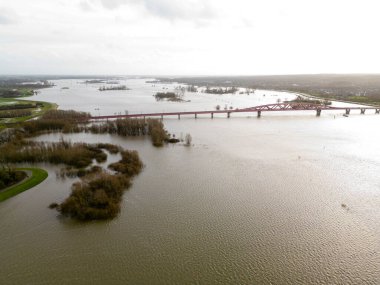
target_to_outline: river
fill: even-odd
[[[142,173],[135,178],[132,187],[125,193],[120,215],[112,221],[80,223],[59,217],[57,213],[47,207],[52,202],[61,202],[70,192],[71,179],[61,180],[55,177],[59,166],[39,165],[49,171],[49,177],[40,185],[0,204],[0,242],[1,262],[0,284],[294,284],[380,284],[380,150],[379,115],[370,114],[360,115],[355,111],[347,118],[336,112],[322,112],[322,117],[316,117],[314,112],[282,113],[264,113],[259,120],[255,115],[233,114],[229,120],[223,116],[212,120],[206,116],[164,120],[167,130],[179,137],[189,132],[193,139],[191,148],[176,144],[155,149],[148,138],[127,138],[109,135],[69,134],[64,137],[73,141],[98,142],[109,142],[138,151],[145,165]],[[54,88],[43,90],[32,99],[58,103],[61,109],[83,110],[99,115],[128,112],[212,109],[218,104],[241,108],[294,98],[288,93],[261,90],[249,95],[233,95],[185,94],[186,103],[170,102],[156,102],[152,95],[157,91],[174,86],[147,83],[142,79],[126,79],[124,83],[133,90],[97,92],[98,84],[83,84],[76,80],[57,80]],[[61,138],[59,134],[41,135],[37,140],[56,141]],[[118,156],[109,156],[109,161],[116,161]]]

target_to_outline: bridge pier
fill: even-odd
[[[227,112],[227,118],[230,118],[230,112]]]
[[[380,109],[376,109],[375,112],[375,114],[380,114]]]
[[[213,119],[214,115],[214,113],[211,113],[211,119]]]
[[[347,108],[345,112],[347,116],[348,115],[350,114],[350,110],[352,109]]]
[[[195,113],[195,119],[197,119],[197,113]]]
[[[180,114],[178,114],[178,118],[180,121]]]
[[[261,116],[261,111],[257,111],[257,117],[260,118]]]
[[[322,109],[321,111],[321,109],[317,109],[316,112],[316,116],[320,116],[321,114]]]
[[[362,108],[361,110],[361,114],[365,114],[365,110],[367,109]]]
[[[163,115],[161,115],[161,120],[163,120]]]

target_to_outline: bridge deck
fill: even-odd
[[[231,113],[250,113],[255,112],[259,114],[260,116],[261,112],[286,111],[308,111],[312,110],[320,113],[323,110],[341,110],[345,111],[349,113],[350,110],[361,110],[361,113],[363,113],[367,110],[375,110],[377,114],[380,112],[380,107],[335,107],[315,104],[305,103],[282,103],[278,104],[272,104],[250,107],[250,108],[227,110],[219,110],[197,111],[168,112],[148,113],[117,115],[96,116],[92,116],[91,119],[106,119],[129,118],[134,118],[157,117],[172,116],[193,115],[195,116],[204,114],[208,114],[212,116],[215,114],[228,114],[228,118]]]

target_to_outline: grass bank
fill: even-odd
[[[44,170],[39,168],[19,168],[15,170],[22,171],[30,171],[32,174],[30,178],[23,182],[7,189],[1,192],[0,193],[0,202],[5,200],[25,191],[30,189],[39,184],[43,181],[48,177],[48,173]]]

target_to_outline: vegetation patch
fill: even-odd
[[[123,192],[131,185],[129,179],[122,175],[112,175],[105,173],[101,173],[96,179],[89,181],[84,180],[73,184],[70,196],[61,204],[54,203],[50,206],[55,205],[57,209],[62,215],[83,221],[115,218],[120,210],[120,203],[122,199]]]
[[[111,164],[109,168],[115,171],[115,174],[111,174],[104,171],[97,171],[91,174],[82,177],[82,181],[73,184],[71,194],[65,201],[60,204],[56,203],[52,203],[49,207],[54,208],[63,215],[72,218],[83,221],[115,218],[120,211],[120,205],[124,191],[128,189],[131,185],[131,178],[141,172],[143,165],[136,151],[121,150],[122,159],[119,162]]]
[[[223,87],[215,88],[211,88],[207,86],[204,92],[210,94],[220,94],[218,95],[227,94],[232,94],[236,93],[239,89],[235,87],[231,87],[221,88]]]
[[[45,170],[37,168],[18,168],[18,169],[13,170],[17,172],[20,171],[24,172],[26,171],[31,172],[31,177],[24,182],[20,184],[18,184],[13,187],[8,188],[5,190],[0,192],[0,201],[3,201],[20,193],[30,189],[39,184],[43,181],[48,177],[48,173]]]
[[[29,121],[24,123],[23,126],[28,133],[33,134],[40,132],[47,131],[61,131],[66,133],[71,132],[78,132],[82,131],[78,126],[79,123],[87,123],[90,117],[90,114],[83,112],[79,112],[71,110],[67,111],[61,110],[50,110],[45,113],[37,120]]]
[[[0,163],[29,163],[48,162],[54,164],[59,164],[61,163],[78,168],[82,168],[91,165],[92,161],[95,159],[98,163],[106,161],[108,155],[103,152],[101,148],[96,145],[83,143],[73,143],[62,140],[59,142],[53,143],[26,141],[14,141],[5,144],[0,147]]]
[[[156,120],[152,119],[148,121],[148,129],[151,136],[152,142],[154,146],[158,147],[163,146],[163,143],[168,139],[168,135],[166,131],[162,122],[158,120]]]
[[[138,136],[149,135],[154,146],[162,146],[168,138],[168,136],[163,124],[160,120],[156,119],[147,119],[149,120],[128,118],[122,119],[118,119],[114,121],[110,121],[89,125],[89,121],[91,117],[89,113],[81,112],[70,110],[66,111],[62,110],[47,110],[39,119],[23,122],[22,126],[26,136],[34,136],[41,133],[48,132],[58,132],[69,133],[88,132],[96,134],[102,133],[117,134],[123,136]],[[105,145],[105,149],[111,152],[116,152],[116,149],[107,149],[109,146]],[[21,140],[20,136],[18,139]]]
[[[0,78],[0,98],[14,98],[31,96],[35,94],[37,89],[48,88],[53,86],[53,84],[46,80],[42,80],[15,78]]]
[[[181,96],[177,93],[173,92],[157,92],[154,96],[157,101],[165,100],[175,102],[179,102],[184,101]]]
[[[49,206],[56,209],[63,215],[80,220],[107,219],[114,218],[120,210],[120,204],[124,191],[130,187],[132,177],[140,173],[143,167],[143,164],[137,152],[125,150],[118,146],[110,144],[97,144],[73,143],[62,140],[57,143],[36,142],[28,141],[13,141],[3,144],[0,148],[0,163],[39,162],[48,162],[54,164],[64,164],[68,166],[59,172],[60,177],[81,177],[81,182],[73,183],[71,195],[65,201],[60,204],[54,203]],[[33,175],[34,179],[27,180],[26,182],[1,192],[0,201],[15,195],[32,187],[42,181],[46,176],[41,172],[36,171]],[[102,150],[107,150],[112,153],[121,153],[121,157],[120,161],[110,164],[109,169],[113,172],[107,172],[101,167],[95,165],[91,166],[93,159],[100,163],[106,161],[108,155]],[[0,172],[1,177],[7,184],[3,187],[16,182],[16,172],[3,170],[4,173]]]
[[[106,80],[100,79],[93,79],[89,80],[86,80],[82,83],[87,84],[97,84],[106,82]]]
[[[137,119],[125,118],[123,119],[118,119],[114,121],[109,121],[104,123],[94,124],[91,126],[85,128],[85,131],[97,134],[102,133],[117,134],[121,136],[137,136],[150,135],[153,145],[158,147],[163,146],[164,142],[167,141],[168,137],[167,131],[165,129],[163,124],[160,120],[154,119]]]
[[[322,105],[327,106],[332,104],[332,102],[327,100],[327,99],[322,100],[314,99],[305,98],[300,96],[296,96],[298,97],[290,102],[303,103],[307,103],[311,104]],[[289,101],[284,101],[287,102]]]
[[[141,170],[143,166],[138,154],[137,151],[134,151],[124,150],[120,152],[122,157],[120,161],[109,165],[108,168],[109,168],[128,177],[132,177],[138,174]]]
[[[108,86],[110,87],[103,86],[98,89],[100,91],[115,91],[130,90],[127,86],[123,85],[120,85],[116,86]]]

